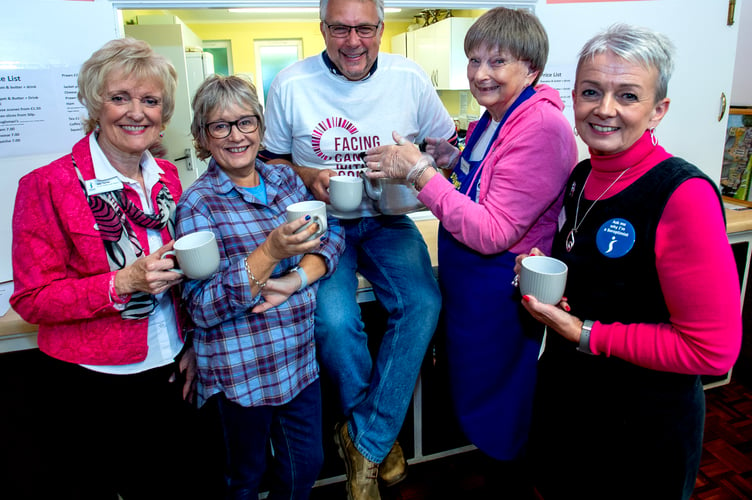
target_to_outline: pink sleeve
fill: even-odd
[[[45,173],[33,172],[20,180],[13,217],[13,234],[12,253],[14,292],[11,298],[11,305],[25,321],[36,324],[52,324],[87,319],[108,314],[119,314],[109,296],[109,283],[111,275],[109,271],[86,277],[76,277],[70,266],[71,259],[76,257],[76,251],[72,249],[71,237],[76,237],[68,232],[60,217],[73,217],[69,212],[72,206],[53,196],[54,181],[48,182]]]
[[[591,348],[594,352],[621,358],[637,365],[657,370],[689,374],[722,375],[731,369],[739,353],[741,341],[741,317],[740,288],[736,266],[716,194],[708,182],[699,178],[693,178],[680,185],[668,201],[656,232],[657,271],[670,315],[670,324],[595,324],[591,333]]]
[[[554,120],[549,113],[539,111],[531,114],[530,118],[506,131],[504,137],[492,146],[492,151],[484,161],[482,179],[486,188],[478,204],[455,189],[453,185],[442,176],[436,175],[421,190],[418,197],[437,217],[447,231],[464,244],[483,254],[492,254],[508,250],[529,235],[530,230],[556,202],[576,161],[576,149],[571,130],[565,120]],[[555,216],[551,216],[548,238],[549,244],[555,230]]]

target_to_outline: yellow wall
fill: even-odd
[[[319,21],[310,21],[306,22],[258,22],[199,24],[186,24],[201,40],[231,40],[234,73],[245,73],[256,74],[254,47],[254,40],[303,39],[303,56],[307,57],[320,53],[324,48],[324,41],[319,29]],[[392,22],[386,22],[381,44],[381,51],[391,52],[391,39],[395,35],[406,31],[410,22]],[[440,91],[439,95],[452,116],[459,114],[459,93],[465,91]],[[135,15],[163,14],[159,11],[142,11],[130,10],[123,12],[124,21],[135,20]],[[485,11],[481,10],[454,10],[452,14],[456,17],[478,17]],[[471,96],[469,112],[477,110],[477,104]]]
[[[186,24],[201,40],[231,40],[233,65],[235,73],[249,73],[254,74],[256,70],[254,50],[254,40],[302,39],[303,45],[303,56],[306,57],[317,54],[324,50],[324,41],[319,29],[319,21],[307,22],[282,22],[278,23],[268,22],[223,23],[209,24]],[[391,52],[391,37],[406,30],[409,22],[386,22],[380,50],[387,52]],[[162,11],[149,11],[127,10],[123,12],[124,22],[135,21],[136,16],[150,15],[160,15]]]
[[[308,57],[319,53],[324,50],[324,42],[319,27],[319,22],[302,22],[268,23],[261,22],[257,23],[205,24],[189,25],[190,29],[196,33],[202,40],[231,40],[234,69],[236,73],[255,73],[254,40],[293,39],[302,39],[303,45],[303,56]],[[396,34],[405,31],[408,23],[389,23],[384,26],[385,30],[382,40],[381,51],[391,51],[391,37]]]

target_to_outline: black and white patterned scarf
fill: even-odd
[[[162,229],[166,227],[171,237],[174,238],[175,230],[175,213],[176,205],[169,191],[162,181],[158,181],[160,188],[156,198],[156,210],[154,214],[147,214],[126,197],[123,189],[90,196],[86,190],[82,175],[73,158],[73,165],[95,219],[100,234],[102,238],[111,271],[117,271],[131,264],[138,258],[144,255],[144,251],[131,225],[133,223],[148,229]],[[142,292],[134,292],[121,313],[122,319],[143,319],[149,316],[156,306],[157,302],[153,294]]]

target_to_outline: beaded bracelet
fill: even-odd
[[[260,289],[264,288],[265,287],[267,283],[265,282],[260,282],[254,275],[248,263],[248,258],[246,258],[244,262],[245,264],[245,268],[247,272],[249,279]]]

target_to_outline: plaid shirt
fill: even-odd
[[[246,190],[235,185],[212,159],[207,171],[183,193],[177,208],[177,237],[200,230],[212,230],[217,238],[221,260],[218,272],[208,280],[186,280],[183,295],[186,307],[195,324],[194,342],[198,363],[198,393],[200,406],[213,394],[221,392],[229,399],[243,406],[281,405],[289,401],[319,376],[313,338],[317,282],[290,296],[287,301],[260,314],[251,313],[251,308],[264,300],[259,296],[252,296],[244,263],[246,256],[260,245],[272,230],[286,221],[285,207],[293,203],[313,198],[291,168],[281,165],[267,165],[257,159],[255,168],[264,181],[268,203],[264,203]],[[345,246],[343,231],[335,219],[329,218],[326,241],[315,253],[325,258],[327,266],[327,276],[332,273]],[[281,261],[271,274],[273,278],[283,275],[300,262],[302,256],[295,256]]]

